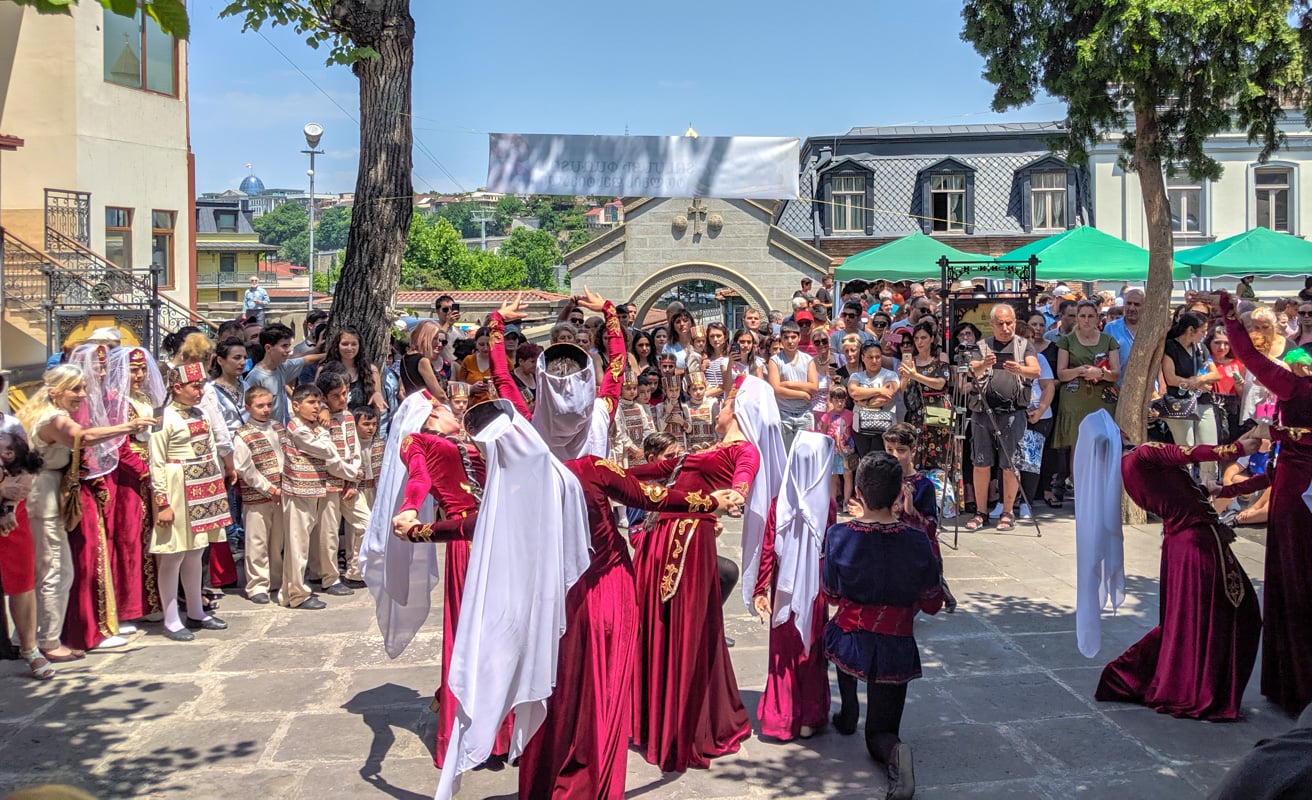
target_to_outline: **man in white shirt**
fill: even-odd
[[[811,429],[814,418],[811,412],[812,399],[819,390],[818,371],[813,358],[799,350],[801,335],[799,326],[793,322],[782,322],[780,331],[782,350],[768,361],[768,380],[775,394],[781,417],[781,431],[786,451],[790,449],[797,432]]]
[[[243,313],[247,320],[253,320],[263,326],[264,316],[270,301],[267,291],[259,285],[259,278],[253,274],[249,280],[249,288],[244,292]]]

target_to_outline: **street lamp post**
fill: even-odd
[[[321,154],[325,151],[316,149],[323,134],[323,129],[321,125],[312,122],[305,125],[303,131],[308,148],[302,152],[309,155],[310,168],[307,172],[309,179],[309,253],[307,303],[307,313],[313,310],[314,297],[313,280],[314,276],[315,246],[314,242],[315,232],[315,207],[314,172],[315,155]]]

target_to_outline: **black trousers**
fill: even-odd
[[[722,607],[729,598],[739,579],[740,573],[738,566],[730,559],[717,555],[717,566],[719,581],[722,597]]]
[[[894,748],[900,743],[899,730],[907,693],[907,684],[883,684],[867,681],[867,694],[866,724],[864,734],[868,751],[873,758],[885,764],[889,763]],[[838,684],[841,700],[839,718],[845,722],[847,727],[854,727],[859,714],[859,704],[857,692],[857,678],[839,669],[838,674]]]

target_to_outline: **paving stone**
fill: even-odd
[[[997,726],[965,723],[930,728],[904,729],[900,738],[911,745],[916,766],[917,781],[927,785],[976,783],[1030,778],[1037,774],[1035,767],[1026,761],[1012,742],[1001,734]]]
[[[180,719],[161,720],[139,727],[113,748],[109,755],[137,768],[160,774],[177,773],[200,767],[255,768],[276,728],[268,722],[243,720],[243,724],[232,724],[231,720],[219,716],[208,720]]]
[[[1121,650],[1115,645],[1104,640],[1100,655],[1092,659],[1086,658],[1078,649],[1076,637],[1073,631],[1068,632],[1028,634],[1012,636],[1011,641],[1031,659],[1040,666],[1047,669],[1056,669],[1091,666],[1096,663],[1100,668],[1103,664],[1103,654],[1108,659],[1114,658]]]
[[[88,660],[94,660],[96,671],[102,675],[145,674],[154,676],[167,675],[193,675],[200,671],[200,667],[212,654],[212,647],[219,645],[215,642],[205,642],[198,637],[194,642],[176,643],[159,636],[148,636],[140,639],[131,647],[89,656]]]
[[[358,764],[338,763],[315,766],[301,779],[299,797],[307,799],[389,796],[416,800],[432,797],[440,775],[431,758],[395,757],[390,755],[380,761],[371,760]],[[462,785],[461,797],[466,793],[467,788],[484,782],[466,778]],[[506,769],[511,779],[508,790],[515,791],[516,770]]]
[[[127,722],[162,719],[174,714],[179,707],[200,697],[203,688],[195,681],[157,680],[132,678],[119,681],[93,684],[77,692],[63,694],[43,716],[50,719],[77,719],[93,725],[117,726]]]
[[[915,797],[919,800],[956,800],[960,798],[976,798],[992,800],[1061,800],[1065,796],[1048,792],[1034,780],[998,782],[983,784],[964,784],[952,786],[923,786],[920,781],[921,771],[917,768],[917,786]],[[857,796],[853,796],[852,800],[857,800]]]
[[[335,698],[337,705],[354,713],[377,708],[396,708],[417,709],[426,705],[431,701],[439,679],[439,671],[435,664],[425,667],[418,666],[363,669],[353,670],[346,685]],[[413,687],[422,686],[426,682],[431,685],[424,691]]]
[[[212,667],[211,672],[231,672],[254,673],[281,670],[291,667],[322,667],[330,663],[336,643],[329,639],[281,639],[263,639],[234,644],[224,648],[222,654]]]
[[[1007,640],[999,638],[962,638],[933,641],[921,644],[922,660],[929,659],[941,664],[950,676],[999,672],[1030,671],[1034,669],[1016,646]]]
[[[415,732],[420,709],[409,708],[397,709],[367,709],[358,713],[318,713],[297,715],[273,757],[273,761],[281,765],[341,761],[353,761],[358,764],[368,760],[379,760],[387,756],[422,757],[429,751]]]
[[[1061,764],[1064,769],[1078,772],[1093,771],[1112,773],[1141,764],[1155,762],[1155,757],[1132,737],[1126,736],[1112,724],[1104,722],[1099,718],[1081,717],[1056,718],[1015,722],[1011,727],[1022,734],[1037,748]]]
[[[240,680],[225,680],[217,690],[218,697],[212,699],[207,711],[224,715],[241,714],[282,714],[301,711],[324,704],[324,693],[338,677],[335,673],[321,670],[284,670],[275,672],[262,673]]]
[[[1044,673],[1020,673],[954,677],[939,683],[939,689],[953,700],[965,716],[975,722],[991,723],[1064,716],[1086,716],[1092,713],[1087,703],[1074,695]]]
[[[1274,727],[1274,723],[1264,720],[1260,722],[1250,721],[1222,724],[1211,724],[1185,719],[1178,719],[1146,708],[1107,703],[1102,705],[1108,719],[1131,736],[1146,743],[1169,758],[1187,761],[1236,759],[1246,753],[1257,740],[1290,727],[1290,721],[1285,720],[1281,727]]]
[[[1131,772],[1107,771],[1099,777],[1075,782],[1073,788],[1074,796],[1083,800],[1124,800],[1128,798],[1151,798],[1165,800],[1172,798],[1193,798],[1197,796],[1197,790],[1171,769],[1163,767],[1157,769]]]
[[[320,597],[328,603],[329,608],[313,611],[282,608],[271,609],[270,613],[277,615],[263,635],[267,638],[308,638],[328,634],[339,636],[344,633],[361,633],[371,628],[376,632],[376,616],[372,605],[366,607],[358,602],[351,605],[335,605],[332,601],[338,599],[325,595]]]

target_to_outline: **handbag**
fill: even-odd
[[[953,423],[953,413],[951,409],[947,408],[932,406],[924,408],[924,425],[931,427],[951,427]]]
[[[896,418],[892,412],[881,409],[873,409],[857,406],[854,410],[854,425],[856,432],[866,435],[881,435],[896,423]]]
[[[1199,419],[1197,412],[1198,397],[1195,393],[1185,397],[1167,395],[1157,399],[1152,403],[1152,407],[1162,417],[1168,419],[1195,420]]]

